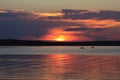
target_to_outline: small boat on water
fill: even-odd
[[[95,48],[93,45],[91,48]]]
[[[80,47],[80,49],[86,49],[84,47]]]

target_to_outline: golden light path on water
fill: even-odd
[[[120,77],[118,76],[120,73],[120,68],[119,70],[120,65],[119,60],[120,62],[120,57],[112,56],[94,56],[86,55],[88,56],[82,55],[74,55],[55,54],[51,55],[47,55],[48,58],[45,64],[50,64],[45,66],[48,68],[44,68],[44,72],[46,73],[42,78],[42,79],[47,80],[70,80],[68,79],[77,80],[98,80],[107,79],[107,80],[111,79],[115,80],[116,79],[120,79]],[[40,78],[41,80],[41,77]]]
[[[66,68],[69,68],[69,66],[66,66],[71,63],[71,57],[68,55],[57,54],[55,55],[48,55],[48,57],[49,57],[47,62],[44,64],[49,64],[49,65],[45,66],[49,68],[45,68],[44,71],[46,73],[48,73],[43,77],[42,78],[46,80],[51,80],[49,79],[53,80],[57,80],[55,79],[60,80],[62,80],[63,76],[63,75],[60,74],[64,74],[68,72],[70,70]]]

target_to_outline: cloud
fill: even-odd
[[[64,15],[64,14],[60,12],[48,13],[38,13],[34,12],[34,14],[40,17],[60,17]]]
[[[6,20],[4,19],[8,20],[12,20],[15,19],[13,20],[17,19],[15,20],[21,19],[25,19],[29,17],[29,18],[34,15],[30,14],[32,13],[28,13],[24,11],[20,11],[12,10],[1,10],[0,13],[0,20]]]
[[[102,31],[104,29],[102,28],[68,28],[64,31],[90,31],[88,30],[97,31]]]
[[[115,26],[110,28],[105,28],[105,29],[99,32],[97,31],[91,32],[88,34],[87,35],[94,38],[96,40],[120,40],[120,35],[119,37],[120,31],[120,27],[119,26]]]
[[[74,19],[72,20],[81,19],[94,19],[103,20],[107,19],[120,20],[120,11],[110,11],[106,10],[105,12],[105,10],[97,11],[97,12],[85,10],[75,10],[67,9],[63,9],[62,11],[65,15],[64,14],[63,18],[68,19]]]
[[[46,20],[39,18],[41,19],[36,18],[39,16],[37,15],[36,14],[32,12],[28,12],[19,10],[1,10],[0,13],[0,33],[1,31],[0,35],[0,39],[8,38],[12,38],[15,39],[13,38],[24,39],[22,38],[27,39],[27,38],[31,39],[35,39],[34,38],[36,39],[37,37],[41,37],[46,34],[47,30],[52,28],[56,26],[56,25],[58,25],[53,22],[49,21],[44,21]]]
[[[51,40],[54,38],[55,38],[60,35],[64,35],[67,39],[66,40],[80,41],[89,40],[120,40],[119,33],[120,35],[120,28],[119,30],[120,24],[120,20],[119,22],[120,16],[119,11],[97,11],[97,12],[85,10],[78,10],[64,9],[60,11],[52,13],[44,13],[31,11],[17,10],[0,10],[0,39],[12,38],[13,39],[38,39]]]

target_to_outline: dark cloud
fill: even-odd
[[[94,19],[92,18],[99,19],[103,19],[101,20],[105,19],[109,19],[120,20],[120,11],[111,11],[105,10],[107,11],[103,10],[105,11],[102,10],[98,12],[94,12],[86,10],[75,10],[67,9],[63,9],[62,11],[65,15],[64,14],[63,18],[67,19],[71,18],[69,19]]]
[[[90,11],[86,10],[78,10],[66,9],[62,9],[62,11],[60,12],[67,14],[73,14],[71,13],[75,14],[86,13]]]
[[[84,35],[85,36],[89,37],[97,41],[111,40],[115,40],[113,41],[118,40],[120,40],[120,35],[119,37],[120,31],[120,30],[119,26],[113,26],[115,27],[105,28],[101,29],[103,30],[97,31],[98,30],[91,31],[93,30],[89,31],[91,30],[85,31],[83,32],[85,32]]]
[[[68,28],[64,31],[91,31],[89,30],[96,31],[101,31],[105,29],[101,28]]]
[[[4,19],[8,20],[12,20],[25,19],[33,18],[35,15],[34,15],[30,12],[22,11],[10,10],[6,10],[2,12],[0,12],[0,20],[6,20]]]
[[[56,27],[58,27],[66,24],[64,22],[45,21],[43,20],[0,20],[0,38],[18,38],[31,37],[38,38],[36,37],[41,37],[47,34],[47,31]],[[65,25],[68,26],[66,25],[70,25],[69,23]]]
[[[46,22],[42,21],[40,22],[36,21],[32,21],[20,20],[13,20],[9,21],[0,21],[0,32],[1,32],[0,36],[3,36],[1,37],[0,38],[16,38],[31,37],[38,37],[43,35],[44,33],[45,35],[46,30],[45,26],[46,27],[50,26],[49,27],[51,26],[47,23],[46,25]]]
[[[33,39],[31,38],[40,38],[48,33],[47,32],[47,31],[56,27],[63,26],[63,27],[65,26],[69,26],[73,24],[69,22],[59,21],[55,21],[47,20],[43,18],[36,18],[38,15],[35,14],[30,12],[20,11],[5,10],[1,12],[0,13],[0,39],[7,39],[5,38],[9,39],[10,38],[14,39],[18,38],[17,39],[29,38]]]

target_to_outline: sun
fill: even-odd
[[[57,38],[54,40],[59,41],[64,41],[64,39],[62,38]]]
[[[65,37],[63,36],[59,36],[53,40],[57,41],[65,41]]]

